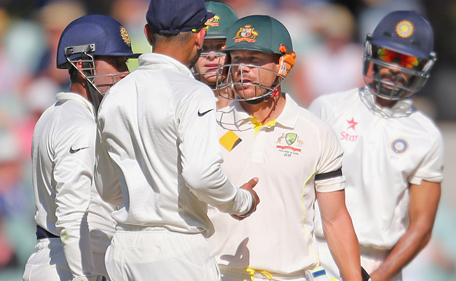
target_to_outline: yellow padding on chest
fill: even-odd
[[[230,131],[229,131],[219,139],[220,144],[228,151],[230,151],[243,140],[237,136],[234,132]]]

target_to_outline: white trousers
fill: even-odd
[[[370,273],[377,269],[386,258],[389,253],[389,250],[380,250],[367,247],[360,246],[361,262],[361,266],[369,273]],[[316,236],[317,245],[318,253],[321,264],[325,269],[327,274],[330,279],[335,278],[340,278],[340,273],[338,268],[329,250],[328,244],[324,238]],[[398,273],[397,275],[393,277],[390,281],[402,281],[402,274]]]
[[[39,239],[35,247],[35,253],[32,254],[25,265],[25,270],[22,279],[25,281],[40,281],[44,280],[49,281],[70,281],[75,280],[68,265],[63,249],[63,245],[60,238],[45,238],[43,239]],[[76,280],[88,280],[92,281],[103,280],[100,272],[100,276],[82,276],[77,278]],[[104,268],[104,255],[100,255],[97,259],[99,268]]]
[[[49,281],[71,281],[73,277],[65,257],[61,240],[62,239],[56,238],[46,239],[39,239],[34,249],[37,250],[30,257],[27,262],[23,276],[23,281],[40,281],[44,280]]]
[[[124,227],[117,227],[111,243],[106,253],[106,268],[111,281],[142,280],[167,281],[220,281],[220,273],[215,259],[206,240],[202,234],[188,234],[169,231],[164,228],[158,227]]]

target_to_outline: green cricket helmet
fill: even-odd
[[[208,20],[205,24],[210,27],[207,33],[206,32],[205,40],[210,39],[225,39],[229,29],[234,22],[239,19],[234,11],[228,6],[222,3],[216,2],[206,2],[205,4],[208,11],[213,13],[216,15]]]
[[[228,54],[232,51],[257,51],[263,53],[278,55],[279,60],[279,69],[277,72],[257,65],[249,64],[232,64],[229,55],[219,73],[226,79],[220,79],[216,86],[219,93],[223,97],[229,99],[236,99],[256,103],[267,100],[271,97],[279,94],[278,89],[281,83],[295,63],[296,54],[294,53],[290,34],[284,25],[276,19],[266,15],[252,15],[240,19],[233,24],[227,34],[226,46],[224,47],[223,51]],[[246,67],[269,71],[273,72],[277,77],[271,85],[263,85],[261,82],[261,77],[258,77],[258,82],[244,82],[241,65]],[[246,97],[242,95],[241,91],[237,91],[236,95],[228,94],[225,96],[223,93],[229,92],[229,89],[240,88],[244,89],[246,85],[254,86],[258,88],[257,94],[253,97]],[[232,76],[234,69],[241,71],[240,80],[235,82]]]
[[[215,81],[217,70],[219,65],[224,64],[226,54],[220,51],[220,47],[225,44],[226,35],[230,27],[238,18],[235,12],[228,6],[222,3],[214,2],[206,2],[205,5],[207,10],[215,14],[212,18],[205,22],[208,28],[204,41],[199,63],[196,63],[192,69],[195,78],[215,88]]]

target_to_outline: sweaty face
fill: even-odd
[[[195,65],[195,69],[196,77],[205,84],[212,85],[216,85],[216,76],[219,65],[223,65],[225,61],[225,55],[219,52],[225,43],[226,39],[205,39],[204,42],[201,55],[200,57]]]
[[[270,90],[277,76],[277,72],[279,68],[278,59],[278,55],[274,54],[264,53],[256,51],[230,51],[231,63],[231,74],[234,85],[234,88],[238,96],[243,99],[248,99],[262,96]]]
[[[98,56],[95,63],[96,74],[95,78],[93,82],[100,92],[104,94],[111,87],[116,83],[129,74],[127,63],[128,57]]]

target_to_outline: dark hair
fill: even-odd
[[[181,32],[177,34],[167,34],[153,33],[153,40],[154,44],[174,44],[185,45],[191,37],[193,32],[189,31],[190,32]]]

